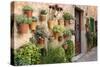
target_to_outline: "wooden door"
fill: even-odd
[[[75,19],[76,17],[75,22],[75,55],[77,55],[81,53],[81,11],[80,11],[76,9],[75,10]]]

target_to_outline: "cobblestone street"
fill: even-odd
[[[90,51],[77,60],[76,62],[80,62],[93,61],[97,61],[97,47],[93,47],[95,48],[91,49],[91,51]]]

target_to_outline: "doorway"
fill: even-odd
[[[82,10],[78,9],[80,8],[75,8],[75,54],[76,56],[80,54],[81,52],[81,24],[82,14]]]

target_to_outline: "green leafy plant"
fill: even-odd
[[[59,25],[55,25],[53,28],[53,32],[62,33],[63,33],[64,29],[63,27]]]
[[[69,20],[73,19],[73,16],[69,13],[65,12],[63,15],[64,20]]]
[[[39,37],[45,38],[46,36],[47,38],[47,35],[44,28],[39,26],[36,27],[35,35],[34,35],[37,41]]]
[[[34,15],[32,18],[32,21],[37,22],[37,19]]]
[[[58,47],[54,48],[49,48],[48,51],[47,56],[45,56],[44,61],[44,63],[50,63],[48,64],[53,63],[62,63],[66,61],[65,54],[65,52],[63,48],[61,47]]]
[[[18,24],[31,24],[32,22],[32,18],[28,18],[24,15],[16,15],[15,19]]]
[[[72,34],[70,30],[69,29],[65,29],[63,33],[63,34],[67,36],[71,36]]]
[[[14,55],[14,61],[15,65],[25,65],[38,64],[40,63],[40,59],[41,55],[40,50],[37,46],[36,48],[36,45],[29,42],[30,43],[23,44],[25,45],[19,48],[20,49],[15,50]]]
[[[21,9],[25,11],[29,10],[33,10],[34,9],[30,6],[26,5]]]
[[[72,40],[68,40],[65,42],[68,46],[66,51],[65,49],[66,58],[66,62],[71,62],[71,60],[73,56],[74,49],[73,45],[73,41]]]
[[[91,49],[93,45],[93,33],[89,32],[87,32],[86,35],[87,39],[87,43],[88,49]]]
[[[97,34],[95,33],[93,33],[93,45],[96,46],[97,46]]]
[[[42,10],[41,9],[40,14],[45,15],[47,14],[47,11],[46,10]]]

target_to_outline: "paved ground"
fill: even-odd
[[[81,62],[92,61],[96,61],[97,59],[97,48],[96,47],[94,48],[83,56],[76,61],[77,62]]]

